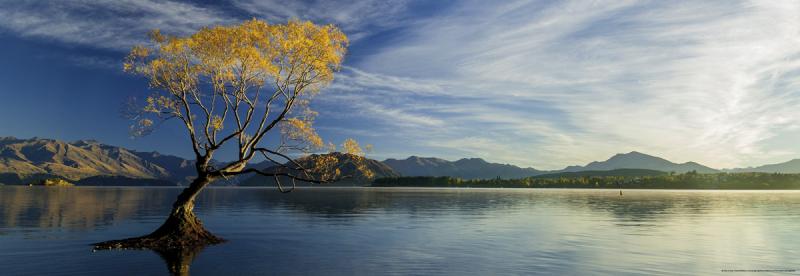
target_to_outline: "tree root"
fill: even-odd
[[[207,246],[225,242],[225,240],[214,235],[205,229],[202,224],[192,212],[184,208],[177,208],[160,227],[151,234],[139,237],[117,240],[107,241],[93,244],[95,250],[122,249],[150,249],[158,251],[169,251],[190,248],[201,248]]]
[[[123,249],[149,249],[157,251],[166,251],[179,250],[185,248],[194,248],[203,247],[216,244],[225,243],[224,239],[217,237],[207,231],[202,235],[174,235],[156,236],[150,235],[118,240],[112,240],[93,244],[93,249],[98,250]]]
[[[189,275],[190,265],[198,254],[208,245],[224,242],[224,240],[217,238],[210,240],[192,240],[196,245],[191,245],[183,238],[178,239],[174,238],[163,238],[159,239],[147,236],[120,240],[115,240],[94,244],[95,250],[110,250],[114,249],[133,250],[151,250],[160,256],[166,264],[168,272],[172,275]]]

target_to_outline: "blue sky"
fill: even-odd
[[[6,2],[0,12],[0,135],[26,138],[36,136],[69,140],[94,139],[111,144],[190,157],[191,149],[177,125],[167,125],[148,137],[129,139],[127,122],[116,114],[126,97],[148,95],[146,80],[121,73],[121,60],[131,46],[144,41],[148,30],[158,28],[170,34],[187,34],[203,26],[235,23],[254,17],[278,24],[292,17],[339,25],[352,40],[345,66],[332,84],[312,104],[321,113],[316,126],[324,138],[338,142],[348,136],[376,146],[371,156],[378,159],[416,155],[448,158],[480,157],[489,161],[551,169],[603,159],[620,152],[641,151],[678,162],[695,161],[714,167],[738,167],[780,162],[800,157],[800,50],[800,1],[327,1],[260,1],[252,0],[187,2],[114,0],[86,1]]]

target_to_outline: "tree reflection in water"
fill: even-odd
[[[205,248],[199,245],[198,247],[182,248],[164,251],[162,250],[154,250],[164,261],[170,274],[173,275],[190,275],[190,265],[203,249]]]
[[[782,192],[690,191],[662,191],[626,190],[623,197],[611,190],[446,189],[336,188],[315,189],[302,188],[294,193],[281,194],[272,189],[223,188],[209,190],[198,199],[198,208],[214,229],[229,233],[232,238],[230,246],[205,252],[210,256],[232,257],[251,266],[249,257],[255,253],[261,260],[283,255],[287,245],[275,244],[288,241],[261,237],[270,234],[302,233],[305,228],[290,228],[294,226],[314,225],[319,227],[311,230],[317,241],[330,242],[325,229],[360,231],[365,226],[364,234],[380,232],[380,237],[403,239],[407,224],[395,225],[382,218],[398,218],[402,221],[434,226],[457,222],[458,226],[490,223],[483,228],[467,226],[466,234],[487,230],[506,231],[499,237],[531,242],[526,237],[547,234],[548,223],[567,223],[561,226],[609,227],[606,237],[625,237],[633,240],[653,234],[671,235],[658,229],[682,230],[674,227],[687,223],[703,224],[699,219],[724,218],[729,215],[744,216],[760,216],[764,213],[793,216],[799,194]],[[93,235],[116,235],[118,231],[130,232],[129,227],[140,227],[145,231],[149,226],[162,220],[164,208],[168,208],[180,189],[146,188],[86,188],[2,187],[0,191],[0,235],[18,235],[31,239],[70,240],[57,235],[30,236],[38,233],[29,229],[51,231],[64,229],[81,234],[72,236],[81,239],[88,231]],[[172,275],[189,275],[190,267],[205,248],[199,247],[156,252]],[[195,269],[214,268],[234,263],[227,259],[209,258],[194,263]],[[649,244],[644,237],[638,243],[675,249],[690,250],[693,244]],[[699,238],[706,230],[715,235],[720,232],[712,225],[698,230],[695,226],[686,229]],[[587,242],[596,242],[576,228],[571,237],[585,238]],[[251,263],[257,269],[282,270],[261,263]],[[350,238],[355,242],[364,240],[345,235],[340,230],[331,237]],[[565,227],[549,231],[556,237],[562,237]],[[415,228],[418,234],[432,234],[424,228]],[[382,246],[404,247],[390,241]],[[251,245],[241,241],[248,240],[262,241]],[[127,262],[137,263],[141,260],[134,257]],[[162,269],[161,264],[155,260],[155,269]],[[277,226],[289,226],[285,229],[273,230]],[[108,264],[111,270],[119,268]],[[247,250],[260,250],[265,252],[252,252]],[[97,252],[107,257],[117,257]]]

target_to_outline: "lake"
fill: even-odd
[[[401,275],[444,274],[448,275],[583,274],[601,275],[640,274],[727,274],[723,270],[782,270],[794,275],[800,268],[800,191],[747,191],[625,190],[623,197],[617,190],[534,189],[425,189],[403,188],[302,188],[288,194],[281,194],[272,188],[212,188],[202,192],[195,211],[210,231],[230,241],[223,244],[174,256],[143,250],[92,251],[90,243],[145,234],[160,225],[180,189],[174,188],[134,188],[84,187],[62,188],[2,186],[0,192],[0,275],[37,275],[60,274],[100,275],[113,274],[166,275],[170,266],[180,266],[195,275]]]

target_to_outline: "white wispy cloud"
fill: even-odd
[[[499,162],[550,169],[602,159],[619,152],[637,150],[679,161],[696,161],[719,168],[777,162],[800,156],[800,109],[800,1],[697,1],[693,2],[605,1],[459,1],[419,16],[408,1],[322,1],[236,0],[225,10],[188,2],[119,0],[77,1],[43,3],[19,2],[0,8],[0,30],[23,36],[122,51],[144,40],[146,31],[156,28],[172,33],[188,33],[202,26],[232,23],[252,16],[278,22],[292,17],[339,25],[351,38],[355,49],[369,49],[347,65],[317,104],[322,115],[340,119],[337,126],[317,125],[320,129],[363,136],[376,145],[377,156],[393,153],[455,158],[476,156]],[[392,29],[379,46],[364,37]]]
[[[351,41],[360,39],[369,34],[383,28],[395,27],[405,19],[407,5],[409,1],[403,0],[323,0],[305,1],[276,0],[235,0],[233,5],[254,15],[265,18],[270,21],[284,21],[290,18],[295,18],[327,24],[335,24],[345,31]]]
[[[375,90],[379,92],[388,91],[392,93],[402,92],[400,93],[431,94],[444,94],[445,87],[441,80],[426,80],[418,78],[407,78],[380,74],[370,73],[348,66],[344,66],[343,70],[336,77],[336,81],[330,85],[330,90],[355,92],[360,91]]]
[[[142,0],[77,0],[41,2],[31,1],[6,3],[0,11],[0,28],[26,37],[45,38],[68,43],[117,50],[127,50],[133,45],[145,42],[147,32],[153,29],[159,29],[170,34],[187,34],[195,31],[201,27],[222,24],[230,24],[254,17],[273,22],[284,22],[291,18],[311,20],[317,23],[334,24],[345,30],[351,40],[356,40],[382,28],[394,26],[404,19],[407,1],[291,1],[269,0],[265,1],[239,0],[231,2],[232,9],[221,9],[228,4],[218,2],[219,6],[203,5],[191,2]]]
[[[147,32],[153,29],[160,29],[172,34],[184,34],[196,31],[199,27],[232,22],[232,18],[214,10],[183,2],[145,0],[100,0],[94,1],[76,0],[74,1],[49,1],[45,2],[29,1],[13,3],[6,3],[0,11],[0,28],[28,37],[52,39],[61,42],[115,50],[128,50],[133,45],[145,42]]]
[[[432,85],[441,84],[443,97],[427,110],[418,106],[429,106],[428,98],[415,99],[403,93],[388,94],[387,97],[402,97],[405,101],[382,99],[398,109],[415,108],[448,124],[437,133],[450,131],[448,135],[429,136],[419,132],[403,134],[424,137],[427,144],[461,149],[465,154],[488,155],[493,150],[504,152],[491,159],[555,169],[567,162],[586,162],[629,150],[640,150],[678,161],[699,161],[718,168],[780,161],[800,155],[800,146],[779,150],[770,147],[771,143],[792,137],[800,122],[797,91],[800,54],[800,3],[727,1],[669,3],[665,2],[576,1],[539,3],[524,1],[499,3],[463,2],[450,13],[414,22],[400,41],[353,66],[371,74],[393,76],[385,79],[402,79],[404,83],[420,80]],[[373,86],[393,86],[411,93],[416,90],[386,80]],[[543,109],[556,115],[542,114]]]

